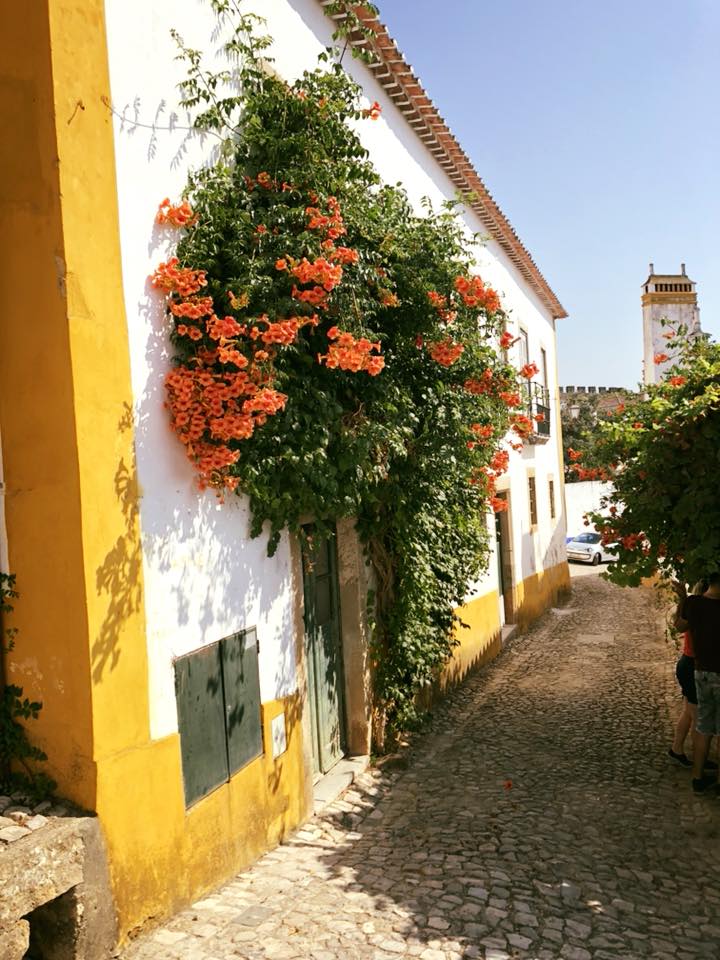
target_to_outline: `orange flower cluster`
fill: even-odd
[[[573,461],[577,461],[583,458],[583,451],[578,451],[570,447],[569,446],[568,451],[569,460]]]
[[[494,453],[489,465],[496,475],[499,475],[507,471],[509,464],[509,453],[504,450],[499,450]]]
[[[491,288],[487,287],[479,276],[470,277],[458,276],[455,281],[455,288],[460,295],[465,305],[472,308],[483,308],[489,313],[496,313],[500,308],[500,301],[497,293]]]
[[[328,247],[326,245],[327,242],[322,245],[330,250],[329,259],[335,262],[345,264],[356,264],[359,260],[359,255],[357,251],[343,246],[333,247],[331,241]]]
[[[502,334],[499,340],[500,349],[505,350],[509,349],[518,339],[517,337],[513,337],[513,335],[507,331],[502,333]]]
[[[448,367],[458,360],[464,350],[464,345],[448,338],[443,341],[431,344],[428,351],[433,360],[439,364]]]
[[[505,391],[501,391],[499,394],[500,399],[509,407],[517,407],[521,405],[521,400],[520,396],[517,392]]]
[[[170,202],[169,198],[165,198],[160,204],[155,218],[157,223],[161,225],[172,225],[180,228],[192,225],[197,219],[192,209],[187,201],[175,205]]]
[[[486,425],[472,424],[470,429],[478,439],[488,439],[492,437],[494,433],[494,427],[490,424]]]
[[[327,354],[317,356],[320,363],[325,362],[326,366],[332,369],[337,368],[353,372],[365,371],[372,376],[379,374],[384,367],[386,361],[380,356],[372,355],[374,351],[380,352],[381,347],[379,342],[373,343],[365,338],[355,339],[352,334],[339,331],[338,327],[332,327],[327,332],[328,339],[332,340]]]
[[[271,388],[265,388],[260,390],[249,399],[244,402],[242,408],[244,413],[259,413],[264,414],[263,423],[266,416],[275,414],[284,408],[288,396]]]
[[[208,333],[211,338],[215,340],[230,340],[246,332],[247,327],[241,324],[231,316],[220,317],[213,315],[210,321],[208,321]]]
[[[310,283],[315,284],[308,290],[301,290],[293,284],[292,293],[293,298],[320,308],[327,306],[327,295],[342,281],[343,269],[340,264],[334,264],[324,257],[320,257],[311,262],[304,258],[299,262],[293,264],[291,272],[301,283],[306,284]]]
[[[525,364],[520,368],[519,373],[521,376],[529,380],[539,372],[539,368],[537,366],[534,362],[530,362]]]
[[[380,289],[380,302],[382,306],[393,308],[400,306],[400,301],[396,294],[385,289]]]
[[[489,501],[492,508],[495,513],[498,513],[507,511],[509,507],[509,500],[505,497],[492,496]]]
[[[181,336],[188,336],[193,340],[201,340],[203,337],[203,333],[201,329],[197,327],[184,324],[178,324],[176,328],[177,334]]]
[[[571,469],[575,472],[579,480],[590,480],[592,481],[599,480],[604,482],[610,479],[610,476],[604,468],[583,468],[578,462],[571,465]]]
[[[170,301],[169,308],[175,317],[183,317],[191,319],[199,319],[213,313],[213,302],[211,297],[193,297],[183,301]]]
[[[249,362],[247,358],[238,350],[232,346],[220,345],[217,350],[217,359],[222,363],[232,363],[240,369],[247,367]]]
[[[182,297],[187,297],[198,292],[203,287],[207,285],[206,270],[193,270],[189,268],[178,268],[179,258],[173,257],[167,263],[161,262],[151,277],[151,282],[154,287],[168,293],[175,293]]]
[[[639,533],[633,533],[621,538],[620,542],[621,542],[624,548],[632,551],[637,548],[638,544],[642,543],[645,539],[645,534],[641,532]]]
[[[202,486],[234,486],[223,472],[238,459],[239,453],[222,444],[212,443],[209,438],[224,440],[250,437],[253,427],[252,418],[242,417],[238,405],[239,398],[255,392],[258,387],[246,373],[213,372],[200,363],[194,367],[178,366],[170,371],[166,378],[167,405],[171,412],[171,426],[186,447],[188,456],[197,468]]]
[[[480,379],[470,379],[465,382],[464,389],[469,393],[476,395],[481,395],[490,393],[494,389],[493,376],[493,371],[488,367],[482,374]]]
[[[269,345],[275,344],[286,346],[296,341],[298,333],[301,327],[305,325],[317,326],[318,320],[317,316],[313,315],[313,317],[307,318],[299,317],[295,316],[273,322],[265,321],[267,324],[267,329],[261,334],[260,338],[264,344]]]
[[[655,364],[661,364],[669,360],[670,358],[668,354],[660,352],[660,353],[655,354],[653,360]]]
[[[683,376],[678,375],[670,378],[669,381],[670,385],[674,387],[680,387],[687,383],[687,378]]]
[[[514,414],[512,418],[512,430],[522,438],[529,436],[533,431],[533,423],[530,418],[523,414]]]
[[[324,215],[318,206],[308,206],[305,211],[308,218],[307,229],[312,230],[323,231],[328,240],[332,241],[337,239],[347,231],[344,225],[339,203],[336,198],[331,196],[327,200],[328,213]]]
[[[453,323],[457,316],[457,311],[448,308],[448,298],[434,291],[428,291],[427,295],[431,305],[437,310],[439,318],[447,324]]]
[[[380,104],[376,101],[374,101],[369,108],[362,111],[364,117],[368,118],[372,120],[376,120],[380,117],[381,113],[381,108]]]

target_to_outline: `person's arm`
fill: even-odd
[[[690,629],[688,621],[683,618],[683,613],[685,601],[681,600],[677,607],[674,620],[674,627],[677,631],[684,632]]]
[[[687,594],[685,590],[685,584],[677,580],[673,582],[672,587],[677,595],[678,600],[678,604],[675,610],[675,618],[673,621],[673,626],[682,633],[690,629],[690,625],[685,618],[685,603],[687,599]]]
[[[690,629],[690,625],[688,619],[688,612],[687,610],[689,598],[684,597],[679,600],[674,620],[674,626],[676,630],[684,632]]]

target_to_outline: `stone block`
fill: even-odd
[[[0,924],[0,957],[4,960],[23,960],[29,945],[29,925],[27,921],[23,920],[19,920],[7,926]]]
[[[0,887],[3,891],[3,896],[0,900],[0,924],[14,921],[30,913],[41,905],[61,895],[74,886],[82,882],[84,849],[80,833],[72,820],[64,823],[50,825],[44,830],[34,833],[27,830],[22,842],[13,843],[0,850]]]
[[[74,818],[51,822],[13,843],[0,848],[0,930],[13,930],[19,918],[27,918],[30,926],[30,947],[45,960],[103,960],[112,954],[116,941],[116,925],[105,851],[99,823],[95,818]],[[0,948],[0,957],[5,960],[6,954]]]

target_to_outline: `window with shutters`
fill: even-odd
[[[263,753],[257,634],[255,628],[237,633],[175,660],[175,679],[185,798],[188,807],[222,784],[248,763]]]

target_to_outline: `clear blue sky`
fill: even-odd
[[[703,328],[720,340],[720,0],[377,0],[383,21],[570,315],[558,323],[560,383],[634,386],[641,377],[642,340],[640,290],[651,260],[658,271],[678,272],[682,260],[697,283]]]

